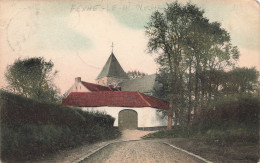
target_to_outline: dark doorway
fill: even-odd
[[[138,120],[137,117],[137,112],[133,110],[123,110],[119,112],[119,125],[118,125],[120,130],[131,129],[137,129],[138,126],[137,125]]]

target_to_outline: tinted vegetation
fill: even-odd
[[[211,143],[216,143],[220,145],[229,145],[237,143],[252,144],[257,145],[259,137],[258,132],[259,126],[258,119],[259,113],[260,103],[258,98],[254,96],[242,96],[238,97],[231,97],[223,99],[219,99],[215,104],[212,104],[211,108],[203,109],[200,114],[200,118],[195,121],[191,127],[187,128],[183,127],[178,129],[177,127],[172,131],[162,131],[152,134],[148,135],[147,138],[160,137],[182,137],[197,138],[205,140]]]
[[[99,140],[116,138],[120,135],[119,131],[113,128],[114,119],[110,116],[100,113],[83,112],[82,110],[75,108],[71,108],[53,104],[40,103],[33,100],[1,91],[0,101],[1,107],[1,140],[2,138],[1,147],[1,155],[3,160],[15,161],[28,160],[38,156],[45,155],[56,151],[63,148],[74,147],[81,144],[91,142],[95,142]]]

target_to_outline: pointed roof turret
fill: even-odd
[[[128,76],[127,75],[121,66],[113,53],[114,52],[112,52],[106,63],[103,68],[101,72],[98,76],[97,79],[99,79],[105,77],[112,77],[119,78],[128,79]]]

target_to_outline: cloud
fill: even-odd
[[[71,27],[81,34],[91,38],[93,42],[93,47],[83,54],[84,53],[79,53],[81,57],[90,63],[92,63],[98,67],[102,68],[105,62],[109,56],[111,51],[111,44],[113,41],[115,46],[114,51],[116,56],[125,70],[138,68],[142,71],[149,73],[155,72],[156,68],[155,64],[152,57],[145,53],[146,47],[147,39],[144,34],[144,30],[135,30],[127,27],[118,22],[116,18],[109,12],[105,10],[94,11],[88,11],[80,12],[78,17],[77,13],[72,13],[69,20]]]
[[[42,49],[60,49],[73,51],[78,50],[84,50],[90,48],[92,44],[91,39],[86,36],[82,35],[74,30],[68,27],[64,20],[58,17],[51,17],[47,19],[43,19],[38,25],[42,27],[37,31],[36,39],[37,37],[37,47],[41,48]]]
[[[149,3],[142,2],[138,2],[130,1],[127,3],[113,4],[114,8],[110,11],[115,17],[118,21],[120,23],[130,28],[135,29],[144,29],[144,27],[147,23],[152,13],[157,10],[162,10],[165,5],[167,4],[159,2],[155,3],[147,2]]]
[[[120,1],[101,1],[68,1],[64,2],[56,1],[41,1],[37,2],[25,1],[17,3],[1,2],[1,9],[0,22],[0,78],[3,79],[4,70],[8,64],[12,64],[15,59],[29,57],[38,57],[42,56],[47,60],[51,59],[59,73],[55,81],[62,92],[66,91],[73,83],[75,77],[80,76],[86,81],[93,82],[103,67],[111,52],[111,43],[114,42],[114,53],[125,71],[132,70],[139,70],[150,74],[156,72],[157,65],[154,61],[154,56],[151,56],[145,52],[148,38],[144,35],[144,26],[149,18],[150,14],[156,9],[164,6],[168,0],[155,1]],[[235,0],[223,1],[193,0],[193,2],[205,9],[205,15],[212,21],[220,21],[225,29],[230,32],[233,43],[238,46],[241,52],[241,58],[239,62],[239,66],[258,66],[260,64],[259,51],[259,26],[259,8],[254,6],[249,7],[240,1]],[[188,0],[180,1],[185,4]],[[0,84],[3,85],[1,80]]]
[[[230,33],[232,41],[234,44],[242,48],[244,48],[256,50],[260,50],[260,19],[259,15],[260,15],[259,5],[255,3],[251,3],[247,1],[242,1],[244,2],[235,3],[230,7],[230,11],[231,11],[227,18],[224,20],[222,24],[225,29]]]
[[[7,3],[5,5],[11,8],[12,13],[7,14],[1,17],[3,21],[6,20],[6,30],[2,32],[6,34],[6,39],[4,40],[8,42],[10,48],[14,51],[20,51],[26,49],[53,49],[75,50],[79,50],[86,49],[91,47],[91,39],[81,35],[72,29],[67,26],[66,22],[66,17],[69,13],[69,7],[67,6],[66,10],[63,9],[64,5],[59,6],[55,3],[50,4],[48,3],[28,3],[24,2],[18,7]],[[57,14],[54,14],[56,10]]]

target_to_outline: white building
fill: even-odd
[[[68,95],[66,99],[63,100],[62,105],[71,106],[76,106],[81,108],[86,111],[95,111],[104,112],[110,115],[115,118],[114,126],[123,129],[139,129],[148,130],[152,129],[165,128],[167,125],[167,119],[162,119],[161,113],[157,111],[162,109],[167,110],[168,108],[168,102],[137,92],[117,91],[96,91],[94,92],[72,92]]]
[[[112,52],[99,75],[96,80],[97,84],[90,83],[82,81],[80,77],[77,77],[74,84],[72,86],[66,93],[66,98],[63,100],[62,105],[71,106],[81,107],[84,111],[95,111],[104,112],[110,115],[115,118],[114,126],[118,127],[121,129],[141,129],[145,130],[151,129],[155,129],[167,126],[168,120],[162,118],[160,110],[168,110],[169,103],[154,97],[149,96],[155,87],[155,75],[145,76],[144,78],[131,80],[127,77],[127,75]]]

